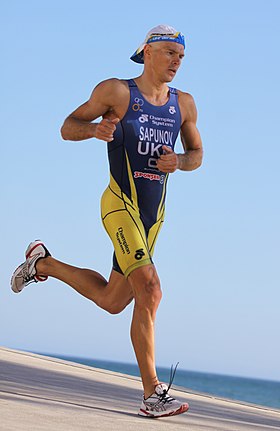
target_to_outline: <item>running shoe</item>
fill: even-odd
[[[18,293],[22,291],[28,284],[35,282],[41,281],[45,281],[49,278],[46,276],[40,276],[36,274],[36,270],[35,266],[39,259],[47,257],[51,255],[45,246],[39,239],[29,244],[26,251],[25,255],[26,259],[14,272],[11,279],[11,287],[14,293]]]
[[[182,403],[172,397],[168,393],[169,388],[166,384],[160,383],[155,388],[155,392],[149,397],[147,399],[143,398],[140,409],[138,415],[151,418],[168,417],[167,416],[177,415],[186,412],[189,408],[188,403]]]

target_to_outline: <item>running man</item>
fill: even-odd
[[[26,251],[26,261],[15,270],[11,282],[13,291],[19,293],[30,282],[45,281],[50,276],[62,281],[106,311],[113,314],[119,313],[134,300],[134,307],[131,328],[131,338],[141,375],[144,392],[139,414],[148,417],[158,417],[174,415],[187,411],[189,404],[180,402],[169,395],[169,386],[159,382],[155,366],[154,327],[156,312],[162,296],[159,278],[152,258],[157,237],[164,220],[166,187],[169,174],[177,170],[190,171],[198,168],[202,161],[202,142],[196,126],[197,114],[192,96],[167,85],[175,77],[184,56],[185,43],[183,35],[170,26],[160,25],[148,32],[144,42],[131,57],[132,61],[145,64],[142,74],[134,79],[124,80],[114,78],[98,83],[89,100],[80,106],[66,118],[61,130],[63,139],[76,141],[94,138],[107,142],[110,168],[110,182],[102,197],[101,210],[103,224],[114,245],[113,268],[108,281],[97,272],[68,265],[53,258],[43,243],[37,240],[29,245]],[[174,145],[179,132],[184,150],[182,154],[174,153]],[[93,122],[101,116],[101,122]]]

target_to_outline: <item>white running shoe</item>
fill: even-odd
[[[38,260],[46,257],[51,255],[45,246],[39,239],[29,244],[25,253],[26,261],[19,266],[14,272],[11,279],[11,287],[14,293],[18,293],[22,291],[27,285],[33,282],[45,281],[49,278],[46,276],[42,276],[36,275],[36,270],[35,266]]]
[[[189,405],[186,403],[182,403],[171,397],[168,393],[169,388],[166,384],[160,383],[155,388],[155,392],[149,397],[147,399],[143,398],[140,409],[138,415],[147,417],[152,418],[156,418],[177,415],[185,412],[189,409]]]

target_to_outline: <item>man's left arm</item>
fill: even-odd
[[[185,171],[191,171],[196,169],[202,164],[203,151],[201,138],[198,130],[196,126],[197,118],[197,110],[193,99],[191,95],[184,93],[180,93],[180,106],[183,119],[180,132],[181,134],[181,139],[184,150],[184,154],[177,154],[169,147],[163,146],[164,153],[157,162],[157,166],[160,171],[168,173],[171,173],[178,169]]]

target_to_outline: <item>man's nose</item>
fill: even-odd
[[[180,64],[181,60],[179,56],[178,57],[174,57],[173,60],[173,64],[177,64],[175,65]]]

